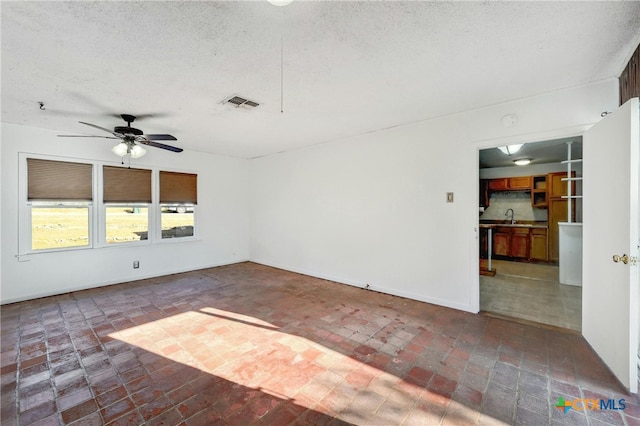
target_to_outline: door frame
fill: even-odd
[[[478,141],[473,142],[475,146],[475,180],[473,184],[475,196],[475,207],[474,211],[475,217],[475,242],[472,252],[471,264],[475,268],[471,272],[472,287],[471,304],[476,312],[480,312],[480,277],[479,273],[480,261],[479,240],[480,236],[479,219],[477,207],[479,206],[479,182],[480,178],[479,173],[480,169],[479,164],[479,151],[507,145],[532,143],[565,138],[580,137],[594,124],[577,126],[545,132],[525,134],[502,138],[497,138]]]

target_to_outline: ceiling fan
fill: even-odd
[[[174,136],[167,134],[145,134],[142,130],[131,127],[131,123],[135,122],[136,116],[125,114],[119,115],[127,124],[127,126],[118,126],[114,127],[113,131],[87,122],[79,121],[82,124],[99,129],[111,134],[113,136],[73,135],[57,135],[60,137],[92,137],[112,139],[121,139],[120,143],[113,147],[112,151],[116,154],[122,157],[128,154],[133,158],[139,158],[147,152],[139,144],[146,145],[167,150],[174,152],[182,152],[184,149],[157,142],[159,140],[167,140],[174,141],[178,140]]]

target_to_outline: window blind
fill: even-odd
[[[92,173],[93,169],[91,164],[27,158],[28,200],[57,201],[90,201],[93,199],[92,188]]]
[[[109,166],[103,166],[103,201],[106,203],[151,203],[152,199],[151,192],[151,170],[126,168]]]
[[[160,203],[164,204],[179,203],[197,204],[197,174],[180,173],[164,171],[160,171]]]

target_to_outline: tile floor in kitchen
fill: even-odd
[[[569,329],[577,331],[581,331],[582,297],[582,287],[560,284],[558,280],[558,267],[552,265],[494,260],[492,269],[496,271],[495,277],[480,275],[480,310],[507,316]]]
[[[640,402],[626,393],[581,336],[479,315],[369,291],[247,262],[83,291],[2,306],[1,425],[218,425],[289,425],[418,425],[527,424],[640,425]],[[567,401],[579,398],[626,400],[626,410],[585,411],[556,409],[560,397]]]

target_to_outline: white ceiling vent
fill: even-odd
[[[226,99],[223,103],[228,103],[233,105],[237,107],[241,107],[254,108],[260,105],[259,104],[259,103],[237,96],[233,96],[231,97]]]

